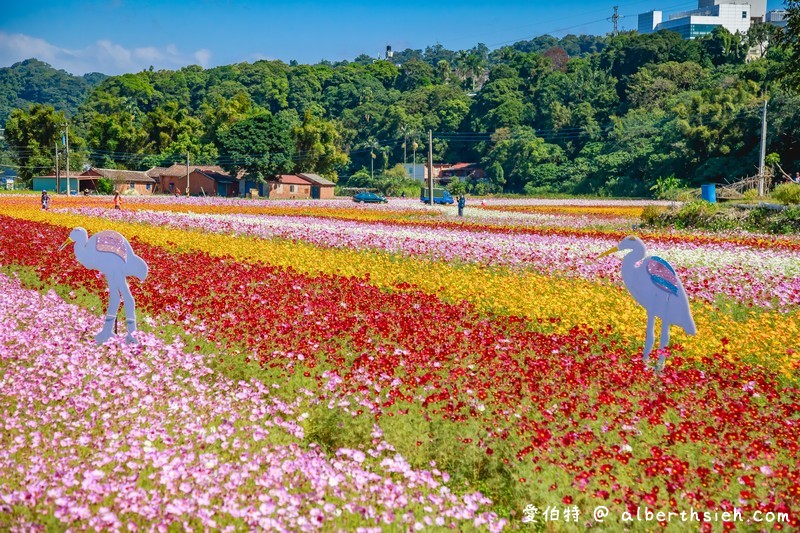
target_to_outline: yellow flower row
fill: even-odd
[[[392,288],[401,283],[409,283],[452,302],[466,300],[485,312],[519,315],[544,320],[544,327],[563,334],[575,325],[585,324],[597,328],[610,324],[639,347],[644,339],[645,314],[622,287],[576,279],[567,279],[505,269],[437,262],[374,251],[360,251],[322,248],[306,243],[198,233],[191,231],[118,222],[76,215],[56,213],[27,208],[11,208],[10,216],[55,224],[68,228],[82,226],[92,233],[105,229],[114,229],[130,238],[134,236],[152,245],[184,251],[204,251],[213,255],[230,256],[242,262],[261,262],[282,267],[291,267],[303,273],[327,272],[346,276],[369,277],[371,283],[382,288]],[[673,341],[682,344],[687,356],[697,358],[721,351],[726,343],[731,359],[748,358],[782,370],[788,375],[799,359],[796,352],[800,335],[800,320],[796,312],[790,315],[758,310],[744,317],[725,314],[708,304],[694,302],[692,306],[698,332],[695,337],[688,337],[678,328],[673,328]],[[561,319],[557,323],[550,325],[550,317]]]

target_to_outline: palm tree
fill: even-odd
[[[371,170],[371,178],[374,182],[374,161],[376,157],[375,151],[382,151],[382,147],[376,139],[371,138],[365,143],[365,147],[369,148],[370,152]]]
[[[407,125],[403,124],[398,128],[399,134],[403,135],[404,141],[403,140],[404,158],[404,168],[407,163],[407,143],[408,139],[409,129]]]

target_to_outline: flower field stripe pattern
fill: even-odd
[[[220,344],[220,358],[251,356],[264,367],[282,369],[284,380],[303,374],[316,394],[333,389],[332,395],[322,398],[333,408],[359,408],[379,422],[421,409],[425,419],[454,425],[462,437],[455,454],[480,453],[512,468],[524,501],[541,505],[607,505],[619,513],[639,505],[679,511],[688,507],[792,512],[795,528],[800,479],[797,412],[800,407],[800,390],[780,385],[768,369],[741,363],[731,364],[715,353],[706,355],[702,370],[694,369],[676,352],[661,378],[655,378],[604,330],[574,327],[564,335],[535,333],[529,322],[513,317],[484,318],[468,305],[452,305],[420,292],[386,293],[358,278],[310,277],[264,265],[249,265],[200,253],[176,254],[135,240],[134,248],[161,277],[135,288],[138,304],[158,320],[172,320]],[[268,394],[254,385],[238,384],[245,392],[213,388],[212,395],[221,405],[210,408],[190,394],[188,400],[152,404],[136,384],[132,386],[153,416],[168,412],[202,425],[204,408],[212,409],[211,435],[225,434],[229,448],[237,442],[224,420],[238,427],[259,411],[258,396]],[[100,320],[83,318],[76,310],[41,312],[10,288],[9,313],[32,307],[35,316],[60,315],[64,323],[47,324],[45,329],[63,330],[74,319],[83,349],[99,355],[101,375],[115,376],[138,364],[143,355],[117,346],[109,353],[90,344]],[[146,360],[134,383],[166,373],[155,385],[157,391],[176,380],[181,387],[192,385],[184,376],[193,373],[160,353]],[[54,257],[36,267],[42,277],[98,289],[100,281],[64,258]],[[48,249],[60,241],[59,229],[20,221],[16,228],[34,250]],[[23,354],[40,354],[50,339],[65,347],[71,342],[58,335],[39,333],[28,343],[14,339],[0,344],[9,350],[20,344]],[[175,455],[201,460],[204,453],[191,448],[197,439],[168,441],[157,432],[144,435],[155,449],[184,445]],[[47,364],[22,364],[56,381],[63,380],[61,367],[47,359]],[[181,269],[201,264],[228,277],[184,277]],[[107,403],[117,401],[140,416],[142,406],[131,407],[127,389],[121,398],[106,399],[97,391],[86,397]],[[218,412],[231,401],[243,401],[245,413],[237,420]],[[168,475],[163,483],[174,490],[181,503],[199,488],[184,492],[178,481]],[[101,456],[91,467],[102,470],[91,480],[105,480],[113,464]],[[173,458],[155,468],[193,472],[191,466]],[[247,354],[226,353],[225,338],[246,343]],[[439,449],[423,430],[414,449]],[[113,390],[108,382],[79,379],[100,391]],[[26,380],[15,380],[13,390],[41,378],[27,370]],[[289,423],[299,410],[289,403],[281,417]],[[21,313],[13,319],[19,331],[32,322]],[[45,380],[42,389],[62,390]],[[146,349],[157,341],[148,337],[142,342]],[[72,364],[93,368],[82,358]],[[26,431],[14,423],[15,436]],[[320,374],[318,367],[334,368]]]
[[[257,239],[209,234],[56,213],[43,213],[33,209],[13,213],[30,220],[44,220],[61,225],[62,230],[49,234],[54,244],[63,242],[72,227],[81,225],[92,233],[105,229],[113,229],[128,237],[170,250],[198,251],[219,257],[228,257],[243,263],[263,263],[312,275],[323,272],[343,278],[354,277],[367,280],[375,286],[395,290],[415,289],[433,294],[452,302],[468,301],[480,311],[532,318],[542,322],[542,330],[566,333],[575,325],[585,324],[596,329],[602,329],[608,324],[630,340],[643,341],[644,310],[638,307],[623,288],[616,285],[542,275],[532,272],[516,272],[498,268],[488,269],[474,265],[457,265],[398,256],[387,253],[320,248],[307,243]],[[693,304],[693,313],[699,334],[689,339],[679,330],[673,332],[674,341],[683,347],[687,356],[697,359],[724,350],[734,358],[763,363],[788,375],[792,374],[799,368],[798,341],[800,337],[800,321],[796,320],[797,312],[785,314],[774,311],[753,310],[742,316],[733,316],[699,300]],[[47,244],[53,247],[45,254],[42,250],[9,248],[0,254],[1,264],[26,264],[49,269],[57,260],[63,266],[73,259],[66,253],[54,258],[50,256],[57,245]],[[4,236],[20,234],[24,226],[19,219],[0,217],[0,231]],[[27,242],[36,241],[47,226],[26,228]],[[193,272],[178,266],[179,272]]]
[[[490,233],[458,228],[402,225],[377,222],[359,222],[310,217],[235,215],[207,215],[145,211],[110,211],[102,209],[84,209],[63,211],[112,220],[227,234],[306,241],[314,245],[357,250],[377,250],[449,262],[478,263],[482,265],[530,269],[551,276],[578,276],[595,282],[606,278],[621,286],[620,270],[614,267],[620,258],[594,261],[600,253],[617,243],[607,238],[585,235],[563,235],[556,233]],[[670,243],[664,248],[657,240],[651,243],[648,253],[669,259],[676,266],[690,297],[713,303],[719,294],[741,304],[776,309],[786,312],[800,309],[800,255],[793,251],[778,249],[757,249],[732,245],[720,246],[715,249],[693,242]]]
[[[458,498],[445,487],[446,472],[413,470],[374,430],[373,447],[365,451],[340,449],[329,459],[316,446],[301,447],[304,414],[298,411],[299,402],[284,403],[261,381],[233,382],[210,372],[200,354],[186,351],[178,341],[168,345],[152,335],[137,333],[141,345],[133,347],[114,343],[98,348],[91,337],[101,320],[59,299],[52,291],[45,295],[20,288],[19,283],[0,274],[0,322],[15,325],[0,332],[0,427],[0,528],[38,529],[50,515],[64,526],[109,531],[176,527],[193,529],[252,528],[287,531],[309,531],[356,527],[441,525],[456,528],[487,526],[491,530],[501,530],[505,521],[479,509],[491,502],[476,492]]]
[[[557,235],[567,238],[597,237],[617,242],[632,232],[638,220],[629,218],[619,218],[616,224],[598,223],[587,214],[577,215],[531,214],[507,210],[536,208],[558,212],[571,212],[576,209],[603,210],[624,209],[635,210],[658,202],[624,201],[605,201],[601,206],[589,201],[572,200],[568,206],[557,200],[489,200],[489,206],[498,210],[480,209],[469,210],[465,217],[454,216],[454,208],[446,206],[426,206],[414,200],[393,200],[393,205],[375,204],[353,206],[348,200],[270,201],[254,202],[250,200],[215,198],[195,198],[147,197],[129,197],[126,211],[157,211],[219,215],[313,216],[327,219],[378,222],[389,225],[511,234]],[[635,231],[646,241],[657,241],[666,246],[693,243],[698,246],[715,247],[744,246],[759,249],[777,249],[800,253],[800,238],[792,235],[765,235],[741,233],[707,232],[684,233],[660,230],[639,230]],[[94,197],[59,198],[59,204],[52,206],[53,210],[92,208],[107,210],[111,205],[109,201]],[[5,212],[35,208],[37,204],[28,196],[3,195],[2,202]]]

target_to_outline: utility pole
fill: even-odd
[[[54,143],[55,147],[55,165],[56,173],[55,171],[56,179],[56,190],[55,192],[57,195],[60,190],[60,174],[59,157],[59,153],[57,141]]]
[[[65,134],[66,156],[65,166],[66,188],[66,193],[69,198],[70,193],[69,170],[69,125],[68,121],[65,125]]]
[[[413,178],[416,179],[416,147],[417,149],[416,133],[412,144],[413,150]]]
[[[190,197],[189,177],[190,173],[189,169],[190,161],[190,154],[187,150],[186,167],[186,176],[187,180],[186,189],[186,195]]]
[[[404,133],[404,141],[403,145],[404,153],[404,168],[407,164],[407,147],[408,135]]]
[[[765,95],[762,117],[761,140],[760,151],[759,170],[758,193],[759,197],[765,195],[765,174],[766,140],[766,126],[767,106],[768,100]]]
[[[429,148],[428,163],[429,185],[429,195],[430,205],[434,205],[433,190],[433,167],[432,136],[432,130],[429,130]]]
[[[606,20],[610,20],[613,24],[613,35],[616,36],[618,35],[618,22],[620,18],[624,18],[625,17],[621,17],[618,13],[618,6],[614,6],[613,8],[614,10],[614,14],[608,19]]]

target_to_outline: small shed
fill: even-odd
[[[235,196],[239,194],[240,186],[240,176],[235,176],[228,173],[219,165],[191,165],[187,168],[185,164],[176,163],[169,167],[155,167],[147,171],[148,175],[154,178],[158,183],[159,192],[166,194],[186,194],[188,189],[189,195],[224,196]]]
[[[81,174],[81,179],[89,181],[101,178],[109,179],[113,184],[114,190],[122,193],[128,190],[133,190],[142,195],[152,195],[157,182],[145,172],[141,171],[110,169],[92,167]],[[87,186],[82,188],[96,189],[96,187],[89,187]]]
[[[330,199],[334,198],[334,193],[335,183],[316,174],[310,173],[301,173],[298,175],[311,183],[311,199]]]
[[[198,168],[190,172],[190,192],[197,194],[196,191],[207,196],[213,196],[228,197],[237,196],[239,192],[239,181],[232,176],[223,172],[211,170],[205,170]]]
[[[32,187],[34,191],[41,191],[45,190],[60,193],[66,193],[67,181],[66,176],[45,175],[34,177],[32,181]],[[79,190],[79,176],[70,174],[69,181],[70,191],[75,191]]]
[[[270,199],[307,199],[311,197],[311,182],[304,178],[297,175],[289,174],[285,175],[278,175],[267,184],[266,188]]]

